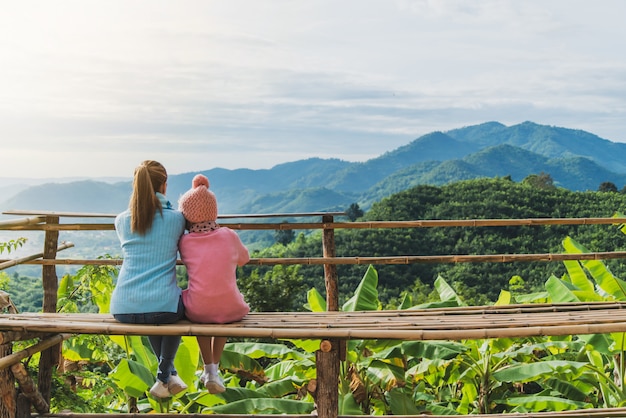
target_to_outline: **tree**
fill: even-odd
[[[295,237],[295,233],[293,229],[278,229],[280,230],[276,230],[274,234],[275,242],[286,246],[287,245],[293,241]],[[283,222],[286,223],[288,222]]]
[[[523,179],[522,183],[526,184],[538,189],[550,190],[555,188],[554,181],[550,174],[542,172],[539,174],[532,174]]]
[[[294,301],[298,300],[298,296],[307,290],[307,286],[303,281],[300,272],[301,265],[288,266],[276,265],[269,271],[261,272],[257,269],[253,270],[249,276],[241,274],[238,279],[238,285],[246,301],[250,306],[252,311],[264,312],[301,310],[299,306],[294,306]]]
[[[352,203],[346,211],[346,215],[349,219],[352,222],[361,217],[364,213],[357,203]]]
[[[606,181],[601,183],[598,189],[599,192],[617,192],[618,190],[615,184],[611,182]]]

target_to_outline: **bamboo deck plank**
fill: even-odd
[[[152,325],[119,323],[107,314],[84,314],[28,313],[0,315],[0,330],[28,332],[124,335],[211,335],[228,337],[325,339],[329,338],[348,339],[448,340],[483,339],[488,338],[546,336],[626,332],[626,304],[617,302],[606,303],[522,305],[470,307],[438,309],[345,312],[252,312],[240,321],[228,324],[200,324],[183,321],[173,324]]]

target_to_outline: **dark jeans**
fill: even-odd
[[[177,373],[174,367],[174,359],[181,340],[181,336],[168,336],[153,335],[148,336],[150,343],[158,361],[158,371],[157,378],[167,384],[170,375]],[[135,313],[129,314],[115,314],[114,318],[120,322],[124,323],[145,324],[164,324],[177,322],[185,317],[184,306],[180,297],[177,311],[176,313],[168,312]]]

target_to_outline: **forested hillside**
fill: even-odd
[[[370,221],[448,219],[499,219],[560,217],[609,217],[619,211],[626,211],[626,195],[615,192],[576,192],[554,187],[551,183],[533,183],[529,178],[517,183],[507,178],[494,178],[462,181],[439,187],[423,185],[395,194],[374,204],[361,220]],[[626,236],[613,225],[590,226],[559,226],[480,227],[464,227],[403,229],[339,230],[336,234],[338,256],[447,255],[483,254],[562,253],[562,240],[568,235],[592,251],[626,250]],[[531,262],[511,263],[482,263],[383,265],[377,266],[382,301],[391,302],[403,292],[415,292],[415,300],[426,300],[436,276],[441,275],[471,303],[491,303],[496,299],[501,289],[508,289],[512,276],[521,276],[524,290],[538,290],[552,273],[559,278],[565,271],[563,263]],[[283,288],[286,282],[295,287],[291,309],[301,309],[304,302],[302,290],[314,286],[323,292],[323,273],[321,268],[305,266],[299,270],[305,285],[297,288],[295,279],[282,269],[276,280]],[[284,249],[283,256],[321,257],[320,233],[306,239],[302,237]],[[342,295],[351,294],[368,266],[358,266],[339,266],[339,282]],[[252,298],[257,298],[258,285],[272,286],[271,280],[258,283],[247,277],[242,279]],[[626,268],[621,261],[607,262],[615,275],[626,279]],[[275,247],[259,253],[281,253],[280,249]],[[276,288],[275,294],[285,293],[284,289]],[[252,268],[247,266],[246,271],[250,274]]]
[[[551,182],[533,182],[531,176],[520,183],[507,178],[477,179],[458,182],[442,186],[421,185],[382,199],[365,212],[362,220],[495,219],[560,217],[609,217],[620,211],[626,212],[626,195],[618,192],[577,192],[555,187]],[[614,226],[564,226],[472,227],[398,229],[336,230],[337,256],[360,256],[552,253],[562,252],[561,242],[568,235],[592,251],[626,250],[626,236]],[[471,303],[490,303],[496,299],[501,289],[508,289],[512,276],[521,276],[526,291],[537,289],[553,274],[560,277],[565,271],[562,263],[532,262],[488,263],[378,265],[380,298],[386,303],[392,303],[404,292],[414,292],[414,301],[427,300],[434,280],[440,274]],[[313,266],[294,266],[277,268],[246,266],[239,280],[246,297],[255,309],[302,310],[307,290],[314,286],[324,292],[322,267]],[[316,257],[322,256],[320,232],[306,236],[302,234],[286,246],[279,244],[254,252],[251,256]],[[342,295],[351,294],[367,269],[366,265],[354,266],[339,266],[339,283]],[[21,297],[40,294],[40,283],[36,279],[24,280],[13,275],[10,285],[15,287],[18,306],[38,306],[31,298],[21,301]],[[620,260],[607,262],[615,275],[626,279],[626,267]]]
[[[280,164],[268,169],[236,169],[212,168],[201,172],[210,179],[211,189],[217,194],[221,213],[276,213],[344,210],[354,201],[367,210],[373,202],[414,186],[425,184],[436,186],[468,179],[510,176],[514,181],[520,181],[529,175],[542,172],[550,174],[556,186],[578,191],[597,190],[602,182],[611,182],[621,189],[626,183],[626,144],[609,141],[587,132],[526,122],[508,127],[496,121],[443,132],[435,132],[424,135],[405,145],[363,162],[351,162],[334,159],[313,158]],[[0,210],[20,209],[25,210],[76,211],[118,213],[127,207],[131,186],[130,180],[113,183],[90,180],[47,184],[27,188],[18,193],[8,188],[0,189]],[[170,173],[168,181],[168,196],[173,203],[190,187],[194,173]],[[219,165],[219,161],[206,160],[208,165]]]

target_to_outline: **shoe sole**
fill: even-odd
[[[150,394],[155,398],[160,399],[166,399],[171,397],[171,395],[165,396],[160,396],[156,394],[151,392]]]
[[[168,388],[171,395],[177,395],[177,394],[182,392],[187,389],[187,387],[183,387],[177,386],[176,387]]]
[[[151,390],[149,392],[152,397],[160,399],[165,399],[171,397],[171,392],[164,396],[159,396],[161,395],[157,393]]]
[[[214,382],[206,382],[205,386],[210,394],[217,394],[225,392],[226,388]]]

